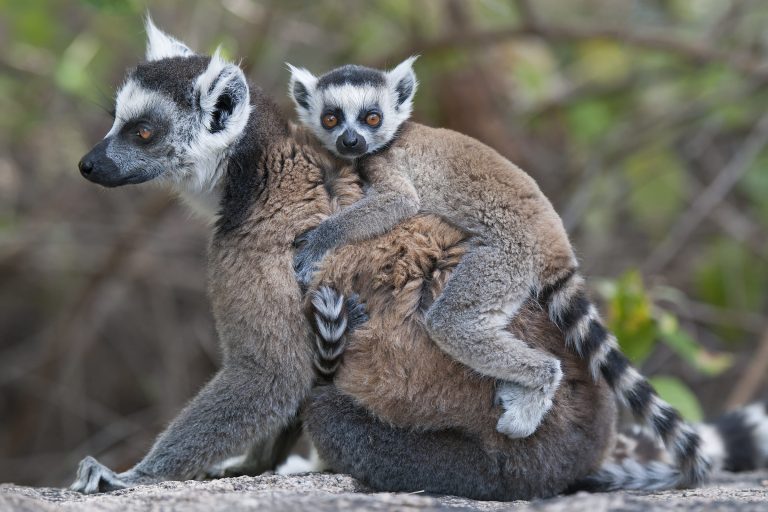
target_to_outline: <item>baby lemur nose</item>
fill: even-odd
[[[345,147],[349,148],[353,148],[358,144],[359,140],[356,133],[355,133],[347,129],[342,136],[342,142]]]
[[[83,157],[78,164],[78,168],[83,176],[86,177],[93,171],[94,165],[92,161],[87,157]]]

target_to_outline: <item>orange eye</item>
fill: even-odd
[[[148,140],[152,135],[152,131],[149,128],[145,127],[140,127],[137,131],[136,133],[140,138],[144,140]]]
[[[380,114],[373,112],[369,112],[366,117],[365,120],[368,126],[373,127],[377,127],[381,122],[381,118]]]
[[[322,123],[325,128],[330,129],[335,127],[338,123],[338,118],[333,114],[325,114],[322,118]]]

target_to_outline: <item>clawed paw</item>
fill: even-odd
[[[514,383],[506,382],[497,388],[495,400],[497,404],[501,405],[504,411],[497,424],[497,431],[511,438],[525,438],[531,436],[539,426],[546,414],[552,406],[552,400],[550,396],[540,390],[528,388]]]
[[[316,269],[317,264],[321,261],[326,251],[316,247],[313,243],[308,242],[295,254],[293,262],[294,269],[298,281],[301,286],[306,288],[309,284]]]
[[[125,488],[130,485],[121,479],[117,474],[105,466],[98,462],[95,458],[88,456],[81,461],[78,468],[76,481],[71,485],[70,489],[86,494],[92,494],[111,491]]]

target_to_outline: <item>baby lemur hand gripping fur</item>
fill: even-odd
[[[410,57],[388,73],[351,64],[331,71],[317,78],[306,70],[291,66],[292,75],[289,90],[300,118],[329,150],[343,158],[356,159],[361,175],[371,184],[367,196],[352,206],[333,215],[305,235],[294,263],[301,281],[307,283],[317,262],[331,249],[381,235],[418,212],[437,214],[472,235],[471,247],[424,318],[429,335],[446,353],[482,374],[503,381],[495,395],[506,411],[498,422],[497,429],[513,438],[532,435],[551,405],[562,376],[559,360],[505,329],[529,298],[534,297],[544,304],[552,321],[565,333],[567,344],[589,363],[594,379],[601,375],[615,391],[619,399],[667,445],[682,470],[681,485],[698,484],[708,472],[708,462],[701,452],[699,437],[628,362],[587,297],[583,280],[577,272],[577,261],[559,216],[531,177],[490,148],[473,139],[449,130],[431,128],[408,121],[417,84]]]

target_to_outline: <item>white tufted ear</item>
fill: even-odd
[[[244,73],[240,67],[223,59],[218,49],[211,58],[207,68],[197,79],[195,86],[195,96],[199,98],[199,105],[204,115],[204,124],[208,131],[213,134],[221,132],[235,136],[244,130],[250,110],[249,88]]]
[[[318,79],[310,72],[303,68],[298,68],[287,63],[291,76],[289,84],[289,95],[295,103],[299,115],[306,114],[310,109],[310,97],[314,92]]]
[[[194,53],[188,46],[158,29],[152,21],[148,13],[145,20],[145,29],[147,34],[146,61],[154,61],[174,57],[183,57],[195,55]]]
[[[411,56],[397,66],[392,70],[386,73],[387,83],[395,99],[396,108],[401,111],[410,113],[412,109],[412,103],[418,83],[415,73],[413,70],[413,64],[419,56]]]

